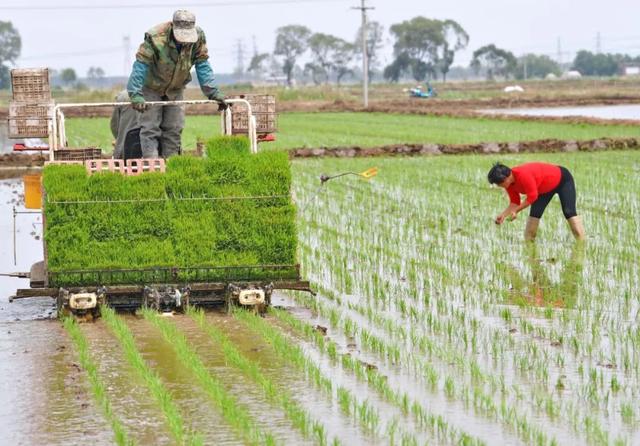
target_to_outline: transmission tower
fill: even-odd
[[[236,73],[240,74],[244,73],[244,48],[243,43],[241,39],[238,39],[237,42],[236,54],[237,56],[236,69]]]

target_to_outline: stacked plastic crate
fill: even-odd
[[[256,133],[259,135],[271,134],[277,131],[277,119],[275,98],[273,95],[261,94],[244,94],[242,95],[231,95],[230,98],[235,99],[244,99],[248,101],[251,106],[253,115],[256,119]],[[239,103],[233,105],[232,124],[232,134],[247,134],[249,125],[247,120],[246,105]]]
[[[49,136],[49,129],[53,111],[53,105],[49,80],[48,68],[38,68],[34,69],[11,69],[11,82],[13,93],[13,99],[10,104],[9,113],[9,138],[45,138]]]

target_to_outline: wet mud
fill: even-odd
[[[469,144],[397,144],[374,147],[366,147],[354,146],[342,147],[302,148],[289,151],[290,158],[320,158],[324,157],[347,158],[387,156],[406,156],[478,154],[517,153],[573,152],[581,151],[634,150],[640,149],[640,138],[601,138],[592,140],[568,140],[548,139],[531,141]]]
[[[238,438],[228,425],[227,426],[206,395],[198,385],[196,378],[192,376],[188,368],[181,363],[172,347],[163,338],[161,333],[150,323],[138,317],[132,316],[125,316],[127,324],[135,338],[136,346],[149,366],[158,373],[164,385],[169,391],[181,414],[187,430],[197,432],[202,435],[206,444],[237,444]],[[165,423],[165,416],[159,415],[159,421]]]
[[[0,392],[2,399],[0,406],[0,429],[2,433],[2,444],[18,444],[33,445],[37,444],[58,445],[84,444],[107,445],[113,444],[113,434],[93,400],[85,374],[80,366],[75,352],[65,332],[57,320],[39,321],[1,322],[0,327]]]

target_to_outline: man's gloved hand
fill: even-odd
[[[227,109],[230,105],[225,100],[225,96],[218,92],[209,96],[208,99],[211,100],[216,101],[218,104],[218,111],[223,111]]]
[[[131,105],[133,109],[141,113],[145,111],[147,109],[147,105],[143,96],[138,94],[131,97]]]

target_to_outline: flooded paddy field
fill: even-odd
[[[585,117],[612,120],[640,120],[640,104],[625,104],[621,105],[599,105],[581,106],[559,107],[521,108],[483,110],[483,112],[488,113],[508,114],[522,116],[542,116],[565,117]]]
[[[0,423],[5,444],[458,444],[638,444],[640,440],[640,275],[639,270],[640,152],[629,152],[518,155],[501,155],[501,161],[512,164],[541,159],[566,166],[576,178],[579,213],[584,217],[587,243],[576,245],[554,197],[544,216],[535,247],[523,244],[524,216],[498,227],[492,221],[508,201],[500,189],[489,187],[485,176],[494,159],[481,156],[294,161],[294,195],[298,205],[299,253],[305,276],[312,281],[318,295],[292,293],[274,295],[273,308],[263,319],[243,310],[232,313],[191,311],[168,318],[147,311],[132,315],[103,310],[103,317],[93,324],[54,320],[51,298],[7,302],[16,287],[26,287],[24,280],[0,277]],[[0,260],[3,271],[25,271],[42,256],[40,215],[18,214],[17,253],[14,267],[11,206],[22,207],[20,180],[0,181]],[[345,176],[318,189],[320,175],[363,170],[376,165],[380,174],[370,181]]]

